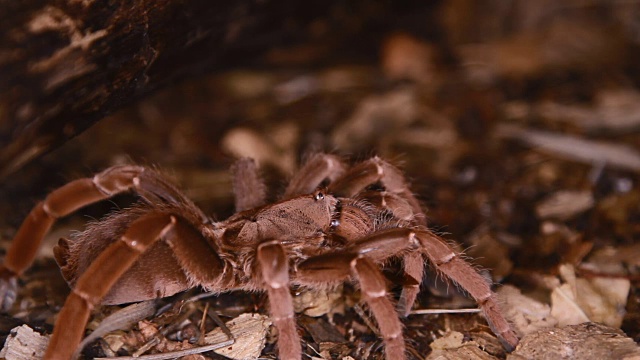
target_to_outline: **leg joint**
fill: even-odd
[[[42,211],[48,216],[53,219],[57,219],[61,217],[61,216],[52,210],[49,205],[47,201],[46,200],[42,203],[41,207]]]
[[[91,310],[99,303],[101,299],[95,296],[92,296],[86,292],[80,290],[76,288],[72,289],[72,294],[79,297],[80,298],[86,303],[89,309],[90,310]]]
[[[437,266],[441,266],[446,264],[454,260],[457,256],[454,252],[450,252],[450,253],[441,258],[436,260],[435,262]]]

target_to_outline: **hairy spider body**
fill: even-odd
[[[300,359],[302,354],[290,291],[292,285],[313,288],[330,286],[352,279],[360,286],[363,298],[376,319],[385,343],[387,360],[405,359],[405,348],[400,320],[387,292],[385,279],[379,267],[392,257],[402,258],[406,279],[397,309],[405,316],[414,303],[422,277],[425,257],[441,272],[470,293],[480,305],[490,326],[509,351],[518,343],[517,338],[500,312],[489,284],[439,237],[427,228],[421,208],[398,169],[376,157],[348,168],[336,155],[316,154],[294,176],[280,201],[266,205],[265,190],[254,162],[248,158],[238,161],[232,169],[237,213],[224,221],[214,222],[172,185],[155,171],[140,166],[121,166],[109,168],[91,179],[76,180],[56,190],[34,208],[19,230],[0,270],[0,301],[8,305],[14,295],[16,279],[32,262],[40,242],[56,218],[66,215],[85,205],[131,189],[141,196],[141,204],[93,223],[71,240],[61,239],[54,253],[63,274],[73,289],[56,321],[55,330],[45,359],[69,359],[80,341],[91,310],[97,303],[116,304],[168,296],[198,285],[211,292],[223,292],[236,289],[267,291],[272,320],[279,333],[278,346],[281,359]]]

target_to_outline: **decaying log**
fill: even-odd
[[[109,1],[77,0],[43,1],[0,1],[0,13],[3,20],[0,24],[0,132],[0,172],[6,174],[56,144],[82,131],[107,114],[173,80],[228,64],[230,55],[235,59],[253,56],[282,38],[282,21],[290,14],[286,10],[295,6],[295,2],[255,1],[214,2],[206,1]]]
[[[310,41],[315,36],[308,26],[319,19],[329,19],[330,29],[345,37],[347,32],[342,28],[350,19],[344,11],[372,16],[367,1],[355,2],[347,7],[336,1],[251,1],[247,0],[215,2],[199,0],[185,2],[174,0],[135,1],[65,0],[27,0],[23,1],[0,1],[0,86],[0,179],[14,171],[30,160],[82,131],[106,115],[170,82],[210,71],[253,61],[271,49]],[[374,6],[376,16],[384,17],[386,10]],[[339,20],[330,18],[335,12],[344,14]],[[335,11],[340,6],[348,8]]]

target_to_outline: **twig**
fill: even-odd
[[[357,304],[353,306],[354,311],[356,312],[365,323],[377,336],[381,336],[377,326],[374,324],[361,307]]]
[[[181,314],[177,319],[168,326],[162,329],[157,333],[146,343],[136,351],[133,355],[134,358],[140,358],[143,354],[161,341],[162,337],[164,337],[172,331],[176,329],[181,326],[183,322],[191,316],[195,310],[191,305],[185,313]]]
[[[446,314],[469,313],[478,313],[482,311],[477,308],[468,308],[466,309],[420,309],[411,311],[408,315],[421,315],[442,314]]]
[[[231,331],[222,320],[219,316],[219,315],[214,312],[209,312],[208,315],[222,330],[227,336],[228,340],[229,339],[235,338],[234,337]]]
[[[73,356],[74,359],[78,357],[80,352],[86,345],[111,332],[117,330],[127,329],[137,322],[154,314],[156,306],[155,301],[152,300],[134,304],[121,309],[105,318],[93,332],[83,339],[78,348]]]
[[[205,352],[216,350],[234,344],[235,340],[231,339],[220,343],[209,345],[183,350],[164,353],[160,354],[144,355],[135,357],[133,356],[129,356],[109,358],[93,358],[99,360],[111,360],[115,359],[120,360],[157,360],[172,359],[195,354],[199,354]]]
[[[205,305],[200,322],[200,324],[199,328],[200,332],[198,336],[198,344],[201,345],[204,338],[203,334],[205,333],[205,322],[206,320],[209,307],[208,301]]]

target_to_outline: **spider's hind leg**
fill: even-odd
[[[0,267],[0,308],[10,308],[13,297],[15,279],[31,266],[42,241],[57,218],[66,216],[82,207],[114,196],[121,193],[133,190],[148,202],[157,202],[171,204],[181,203],[189,205],[197,212],[199,217],[204,217],[190,201],[165,179],[153,170],[144,167],[131,165],[110,167],[91,178],[85,178],[72,181],[55,190],[33,208],[18,230]]]
[[[43,359],[70,359],[81,339],[91,311],[101,300],[120,277],[125,273],[144,251],[158,239],[166,234],[175,226],[176,220],[173,216],[162,214],[149,214],[134,221],[122,237],[104,250],[79,279],[58,315],[51,340]]]
[[[214,284],[223,274],[223,262],[198,230],[185,218],[162,211],[150,210],[129,223],[127,228],[117,240],[109,244],[90,264],[81,274],[76,274],[77,280],[58,317],[45,359],[69,359],[76,349],[84,332],[84,328],[92,308],[102,302],[103,298],[113,290],[115,286],[125,286],[113,294],[112,303],[143,300],[163,295],[153,292],[155,281],[151,281],[151,289],[145,288],[150,279],[157,280],[169,289],[180,291],[190,287],[195,283],[207,285]],[[171,251],[170,256],[176,260],[185,276],[180,279],[187,279],[181,283],[172,284],[174,279],[162,279],[163,271],[138,266],[144,259],[148,259],[154,247],[160,245],[159,241],[164,241]],[[130,284],[123,284],[119,282],[123,277],[129,279]],[[165,265],[161,262],[152,265],[159,266]],[[159,278],[154,278],[154,272],[158,273]]]

